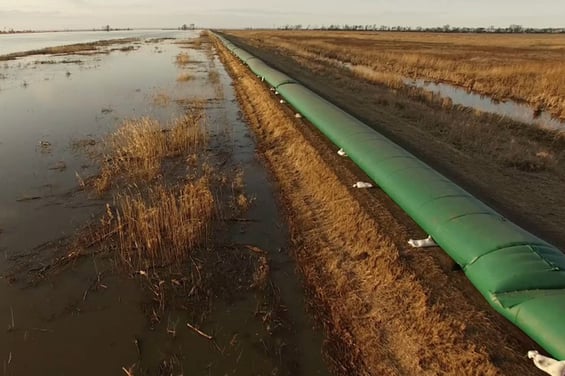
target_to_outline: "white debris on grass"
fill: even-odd
[[[355,188],[371,188],[374,186],[371,183],[358,181],[359,182],[354,183],[353,186]]]
[[[410,239],[408,240],[408,244],[415,248],[419,248],[432,247],[437,246],[437,245],[431,236],[431,235],[424,239]]]
[[[565,360],[561,361],[548,357],[541,355],[538,351],[532,350],[527,352],[528,358],[532,359],[536,367],[548,374],[552,376],[565,376]]]
[[[347,155],[345,151],[344,152],[343,148],[340,148],[337,152],[338,155],[343,157],[347,157]]]

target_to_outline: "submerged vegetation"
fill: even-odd
[[[187,72],[182,72],[184,73],[180,73],[177,78],[177,81],[182,82],[184,82],[192,80],[194,78],[193,75]]]
[[[139,40],[135,38],[123,38],[119,39],[105,40],[88,43],[81,43],[40,49],[13,53],[5,55],[0,55],[0,61],[13,60],[22,57],[34,55],[54,55],[85,54],[105,53],[110,52],[105,47],[117,44],[128,44]],[[126,46],[128,47],[117,48],[122,51],[128,51],[136,48],[132,46]]]
[[[191,60],[189,54],[185,52],[180,52],[176,57],[176,61],[177,65],[181,66],[189,64]]]

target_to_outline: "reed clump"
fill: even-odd
[[[166,136],[161,130],[160,124],[155,120],[147,118],[142,118],[135,120],[127,120],[123,122],[120,128],[110,136],[107,142],[107,153],[104,157],[99,178],[95,180],[94,184],[96,191],[101,192],[107,190],[110,186],[113,179],[123,175],[128,179],[141,179],[150,180],[154,178],[159,169],[162,157],[166,151]]]
[[[183,154],[187,154],[194,153],[208,142],[209,136],[206,130],[205,123],[205,117],[202,111],[193,111],[179,117],[172,121],[170,129],[166,138],[167,142],[166,152],[166,156],[171,157],[177,156]]]
[[[184,72],[178,75],[180,76],[177,77],[177,81],[182,82],[184,82],[192,80],[194,78],[191,74],[187,72]]]
[[[208,73],[208,78],[211,83],[215,85],[219,85],[220,83],[220,76],[217,70],[210,70]]]
[[[164,159],[181,155],[195,153],[201,146],[207,142],[208,137],[205,127],[204,118],[202,112],[192,112],[175,119],[167,127],[163,127],[158,121],[148,118],[143,118],[124,121],[120,127],[107,139],[99,176],[93,182],[96,192],[101,193],[109,189],[111,185],[117,181],[122,180],[127,183],[142,181],[151,181],[159,175]]]
[[[164,107],[170,104],[171,100],[171,98],[168,94],[164,93],[158,93],[153,96],[153,103],[158,106]]]
[[[190,58],[189,54],[185,52],[180,52],[176,57],[176,64],[180,66],[186,65],[190,63]]]
[[[193,249],[204,242],[208,237],[209,227],[215,212],[215,200],[210,188],[208,177],[202,177],[196,181],[187,183],[175,188],[168,188],[162,183],[158,183],[146,190],[135,186],[124,192],[118,193],[114,198],[114,207],[107,206],[106,214],[101,220],[103,232],[113,234],[113,244],[121,261],[137,270],[179,263],[187,259]]]

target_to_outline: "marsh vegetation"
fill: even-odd
[[[86,359],[105,358],[90,367],[97,374],[113,373],[171,375],[190,371],[217,374],[310,374],[324,369],[319,352],[320,342],[305,315],[301,287],[286,253],[287,229],[279,215],[268,174],[254,156],[255,145],[239,115],[239,110],[228,79],[206,34],[176,44],[159,38],[114,59],[100,57],[100,72],[82,70],[83,66],[66,65],[73,78],[64,78],[64,93],[85,82],[105,82],[116,90],[114,98],[103,91],[80,105],[80,114],[89,113],[89,120],[71,121],[70,131],[34,130],[32,148],[50,177],[69,178],[71,186],[63,192],[54,191],[52,181],[43,188],[50,193],[22,192],[15,204],[44,215],[36,221],[40,228],[50,221],[66,222],[64,226],[55,225],[47,241],[32,240],[29,251],[6,255],[11,268],[3,277],[12,284],[13,298],[24,295],[20,287],[27,287],[29,304],[37,304],[46,289],[52,300],[36,315],[34,310],[25,310],[22,302],[14,303],[15,327],[0,344],[0,349],[18,353],[18,360],[6,366],[7,373],[78,372]],[[28,91],[49,90],[60,81],[31,78]],[[68,351],[74,334],[72,348],[80,348],[80,358],[59,362],[55,352]],[[71,116],[51,101],[52,107],[39,115],[48,123],[54,115]],[[41,339],[27,337],[27,323],[41,329]],[[62,70],[49,62],[29,69]],[[114,72],[105,65],[106,59],[118,63]],[[10,63],[13,70],[8,80],[20,71],[16,63]],[[115,342],[110,350],[100,343]],[[83,57],[84,65],[90,64],[93,58]],[[88,125],[76,130],[75,123]],[[18,361],[34,357],[34,362]],[[61,156],[65,146],[70,152]],[[127,79],[121,68],[127,67]],[[63,133],[62,140],[53,135]],[[93,78],[88,73],[101,73]]]
[[[109,53],[111,50],[130,51],[136,48],[134,46],[118,47],[111,49],[109,47],[114,45],[125,44],[130,44],[136,42],[138,38],[125,38],[121,39],[116,39],[85,43],[80,43],[54,47],[49,47],[41,49],[21,52],[17,52],[4,55],[0,55],[0,61],[14,60],[18,58],[35,55],[90,55],[98,53]]]
[[[325,58],[350,65],[357,76],[398,89],[406,78],[446,82],[499,100],[512,99],[528,103],[535,108],[546,109],[558,117],[565,119],[565,100],[563,94],[565,83],[565,69],[563,62],[565,55],[565,37],[561,35],[542,35],[528,34],[506,35],[422,33],[389,33],[274,31],[270,32],[244,32],[234,33],[269,46],[274,46],[308,58]]]

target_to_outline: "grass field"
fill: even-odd
[[[513,35],[469,34],[345,32],[289,31],[238,31],[229,33],[243,38],[258,46],[278,48],[302,57],[331,59],[340,62],[352,64],[356,73],[364,78],[393,87],[401,87],[403,78],[416,78],[450,83],[500,100],[511,99],[527,103],[538,109],[546,109],[559,118],[565,118],[565,35],[537,35],[525,34]]]

